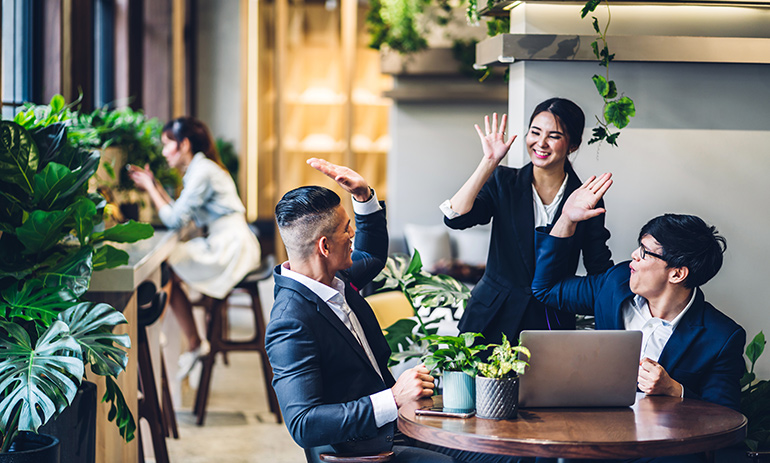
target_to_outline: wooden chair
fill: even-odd
[[[243,341],[235,341],[229,338],[227,322],[228,299],[231,293],[223,299],[212,299],[205,305],[207,313],[207,338],[210,345],[210,353],[202,359],[202,370],[193,411],[196,416],[198,425],[204,424],[211,380],[216,354],[234,351],[255,351],[260,354],[268,400],[271,412],[275,414],[277,423],[282,423],[282,417],[276,395],[271,385],[272,377],[272,369],[269,363],[265,347],[265,331],[266,327],[259,295],[258,283],[270,277],[275,263],[275,258],[273,254],[263,257],[260,267],[246,276],[243,280],[236,285],[233,291],[240,290],[246,291],[251,297],[251,309],[254,321],[254,335],[251,339]]]
[[[146,328],[154,323],[164,311],[168,294],[164,291],[157,292],[154,284],[150,282],[143,282],[137,290],[138,306],[138,346],[137,350],[140,396],[138,402],[139,417],[145,419],[150,426],[155,461],[159,463],[169,463],[169,457],[165,439],[167,437],[170,423],[168,414],[174,415],[170,400],[161,407],[161,401],[156,386]],[[163,387],[163,397],[171,397],[166,383]],[[179,437],[174,417],[173,421],[175,437]],[[142,438],[139,431],[139,449],[142,453]],[[165,376],[165,365],[161,364],[161,373]],[[144,461],[143,453],[139,461]]]

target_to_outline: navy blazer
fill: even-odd
[[[503,331],[511,339],[516,339],[522,329],[575,329],[575,316],[549,309],[532,296],[531,287],[536,268],[534,240],[535,230],[532,187],[533,167],[531,162],[520,169],[498,166],[475,200],[471,211],[453,219],[445,219],[445,225],[455,229],[464,229],[479,224],[488,224],[493,216],[491,238],[485,273],[473,290],[471,298],[459,324],[460,331],[483,332],[486,342],[499,342]],[[612,266],[611,253],[606,243],[611,234],[604,226],[604,215],[579,223],[575,234],[574,247],[570,250],[564,266],[559,269],[564,276],[575,275],[581,251],[585,268],[589,274],[602,273]],[[567,161],[564,167],[569,176],[564,195],[555,216],[560,216],[564,201],[583,183]]]
[[[664,348],[658,361],[671,377],[683,385],[686,397],[699,399],[726,406],[739,411],[740,401],[740,379],[744,370],[743,351],[747,334],[737,323],[705,301],[703,292],[697,288],[694,303],[680,321]],[[571,238],[557,238],[537,230],[537,267],[532,289],[536,297],[550,306],[573,313],[596,315],[596,329],[625,329],[622,308],[624,303],[634,296],[629,286],[630,270],[628,261],[618,264],[603,274],[584,277],[570,277],[560,280],[556,271],[565,264]]]
[[[372,403],[368,396],[394,386],[395,381],[387,367],[390,349],[370,307],[357,291],[376,276],[384,266],[387,258],[388,238],[385,209],[372,214],[355,217],[357,228],[352,268],[337,274],[346,284],[346,300],[358,318],[384,378],[380,378],[360,344],[328,305],[304,285],[281,275],[281,265],[274,268],[275,300],[266,332],[266,349],[274,372],[273,385],[288,428],[295,441],[304,449],[332,444],[337,452],[379,452],[391,448],[395,425],[394,421],[378,429],[375,423]]]

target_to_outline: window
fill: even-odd
[[[31,99],[32,83],[32,2],[25,0],[2,0],[2,114],[4,118],[11,118],[16,114],[23,103]]]

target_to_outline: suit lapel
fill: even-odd
[[[532,186],[533,175],[532,170],[532,164],[529,163],[520,169],[516,183],[513,185],[512,198],[512,205],[513,210],[511,215],[512,225],[515,236],[511,237],[517,245],[528,272],[530,279],[534,277],[535,258],[534,251],[534,220]]]
[[[306,286],[290,278],[285,277],[280,274],[280,265],[274,271],[275,284],[276,283],[275,289],[276,293],[280,287],[286,288],[294,291],[298,293],[307,300],[316,305],[317,310],[338,333],[340,336],[362,360],[374,370],[369,359],[361,345],[351,332],[329,306],[317,295]],[[350,290],[348,284],[346,284],[346,292]]]
[[[677,326],[662,352],[658,362],[669,372],[675,368],[689,347],[697,338],[704,329],[703,321],[704,311],[704,295],[700,289],[696,289],[696,298],[692,305]]]

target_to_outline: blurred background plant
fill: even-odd
[[[437,334],[439,320],[426,320],[435,309],[443,307],[450,308],[453,314],[460,308],[464,309],[471,294],[468,288],[451,276],[439,274],[435,275],[422,270],[422,264],[419,252],[415,248],[413,256],[399,255],[388,257],[385,268],[373,281],[384,283],[379,291],[398,289],[403,293],[411,306],[414,314],[413,318],[401,319],[384,329],[386,339],[391,349],[390,366],[404,361],[421,357],[428,352],[428,343],[424,337]]]
[[[237,189],[238,185],[239,158],[234,146],[231,142],[218,137],[217,137],[215,141],[217,150],[223,163],[229,172],[235,183]]]

